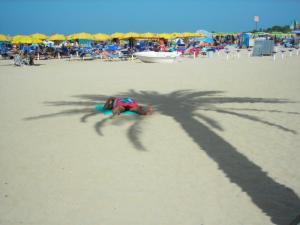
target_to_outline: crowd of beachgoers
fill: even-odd
[[[17,64],[33,64],[35,59],[51,59],[55,58],[84,59],[95,59],[100,58],[104,60],[125,60],[134,58],[134,53],[144,51],[167,52],[179,52],[183,55],[190,55],[196,57],[200,55],[208,55],[209,52],[215,52],[224,49],[226,52],[228,46],[233,46],[237,49],[245,48],[251,51],[253,44],[256,39],[267,39],[274,40],[275,45],[287,48],[300,48],[294,35],[272,35],[264,33],[250,34],[218,34],[214,35],[204,34],[193,35],[191,32],[190,35],[179,37],[168,35],[168,34],[161,36],[141,38],[132,36],[127,37],[121,36],[111,37],[107,37],[97,40],[90,38],[86,35],[76,36],[72,38],[66,38],[61,35],[54,35],[52,39],[47,38],[41,34],[36,34],[42,36],[39,38],[27,39],[31,36],[17,36],[10,41],[5,41],[0,42],[0,50],[2,58],[7,59],[15,59]]]

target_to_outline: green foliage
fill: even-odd
[[[264,31],[267,32],[278,32],[287,33],[291,32],[290,26],[286,25],[287,26],[279,26],[277,25],[270,28],[268,28]]]
[[[265,29],[260,28],[259,30],[254,30],[250,31],[251,33],[262,32],[270,33],[274,32],[289,33],[291,32],[290,26],[288,25],[282,26],[276,25],[269,28]]]

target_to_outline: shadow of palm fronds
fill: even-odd
[[[263,107],[267,104],[273,105],[293,103],[286,99],[266,98],[232,97],[225,97],[223,92],[219,91],[200,91],[180,90],[169,93],[161,93],[153,91],[138,91],[130,90],[127,92],[119,93],[115,96],[130,96],[138,100],[142,103],[149,103],[154,107],[156,112],[173,118],[200,148],[217,164],[219,168],[231,182],[239,186],[242,191],[246,193],[257,207],[271,219],[274,224],[285,225],[300,213],[300,200],[296,193],[290,188],[280,183],[273,179],[260,167],[246,157],[231,144],[226,140],[213,131],[215,130],[223,131],[224,130],[218,121],[201,113],[201,112],[210,111],[243,119],[286,132],[295,135],[296,131],[283,125],[268,121],[266,119],[236,111],[251,111],[286,114],[293,115],[299,115],[299,112],[287,112],[276,110],[265,110]],[[46,102],[47,105],[56,107],[67,106],[76,107],[76,109],[66,110],[55,113],[26,118],[28,120],[47,118],[58,116],[80,115],[80,122],[86,122],[88,118],[92,117],[98,114],[93,108],[96,103],[103,102],[110,96],[102,95],[79,95],[74,97],[81,101],[69,101]],[[143,130],[141,128],[144,117],[129,117],[125,119],[133,122],[127,132],[127,136],[132,143],[137,149],[142,150],[146,149],[142,144],[139,136]],[[95,130],[99,135],[103,135],[102,128],[109,118],[105,117],[94,125]],[[255,104],[257,108],[229,108],[221,107],[229,103],[239,106],[245,104]],[[77,107],[84,107],[78,110]]]

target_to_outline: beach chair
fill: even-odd
[[[17,66],[29,65],[29,61],[28,57],[25,56],[23,52],[20,53],[15,55],[14,60],[14,65]]]
[[[17,54],[16,56],[15,54],[14,61],[14,65],[16,66],[20,66],[24,65],[23,61],[20,55],[21,54]]]
[[[86,48],[81,49],[80,56],[82,60],[93,60],[97,58],[97,55],[95,53],[92,48],[88,47]]]
[[[120,55],[120,53],[118,52],[112,52],[108,54],[108,61],[116,61],[121,60]]]
[[[7,48],[5,47],[0,46],[0,53],[2,58],[4,59],[8,59],[9,57],[8,51],[9,52]]]
[[[122,60],[131,60],[135,59],[134,53],[136,52],[132,49],[126,48],[128,49],[124,49],[120,50],[119,58]]]

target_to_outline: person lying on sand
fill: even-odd
[[[149,115],[153,113],[153,109],[152,106],[148,106],[146,110],[144,107],[139,106],[138,102],[132,98],[128,97],[124,98],[116,97],[111,97],[106,100],[106,102],[103,108],[112,110],[113,114],[113,116],[118,115],[120,115],[121,112],[128,110],[134,112],[135,112],[140,115]]]

